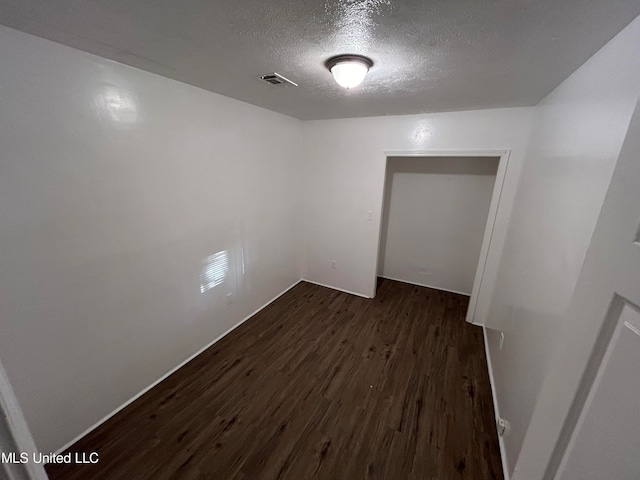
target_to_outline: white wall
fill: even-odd
[[[511,154],[482,291],[489,323],[507,333],[504,350],[497,349],[497,332],[488,335],[501,414],[511,421],[513,434],[506,439],[509,466],[538,464],[529,421],[593,228],[638,92],[640,27],[637,19],[537,107],[407,116],[301,122],[0,26],[0,252],[0,355],[39,447],[46,452],[61,446],[297,280],[297,263],[307,279],[365,295],[373,294],[386,151],[508,149]],[[225,250],[230,262],[225,283],[200,293],[202,259]],[[535,128],[513,213],[512,209],[535,111]],[[227,307],[224,296],[233,291],[234,303]],[[366,211],[374,211],[373,222],[366,221]],[[295,163],[302,145],[302,166]]]
[[[48,453],[63,445],[296,281],[295,236],[296,156],[300,125],[299,121],[0,26],[0,252],[0,354],[39,448]],[[203,259],[220,251],[228,251],[228,273],[223,283],[201,294],[200,277]],[[233,304],[226,306],[226,293],[233,293]]]
[[[476,111],[304,122],[303,193],[300,204],[300,218],[304,251],[303,278],[370,297],[375,289],[378,239],[385,173],[385,151],[493,150],[512,150],[503,187],[502,196],[493,234],[492,249],[489,255],[482,288],[478,300],[477,312],[485,312],[490,297],[523,157],[530,129],[533,107]],[[373,221],[367,221],[367,211],[374,211]],[[336,269],[331,268],[331,260],[336,260]]]
[[[378,270],[380,276],[470,295],[474,280],[498,167],[499,157],[390,157],[387,164],[380,244],[380,255]]]
[[[503,350],[498,347],[498,332],[489,332],[489,348],[493,366],[500,414],[511,422],[512,432],[505,440],[509,469],[518,469],[515,479],[539,479],[545,460],[538,450],[553,446],[553,439],[538,436],[529,443],[525,440],[536,427],[530,422],[545,375],[552,368],[560,372],[563,366],[550,363],[557,341],[565,327],[565,317],[624,137],[640,90],[640,67],[638,46],[640,42],[640,19],[636,19],[547,97],[536,109],[535,123],[522,174],[490,312],[493,324],[506,333]],[[550,414],[549,410],[540,413],[541,418]]]

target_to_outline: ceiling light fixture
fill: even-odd
[[[348,89],[358,86],[364,79],[368,71],[373,65],[373,61],[366,57],[360,55],[346,54],[332,57],[326,61],[325,65],[332,74],[336,82],[341,86]]]

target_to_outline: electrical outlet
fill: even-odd
[[[228,293],[226,296],[226,301],[227,305],[229,305],[233,303],[232,293]]]
[[[337,261],[333,260],[331,262],[331,269],[336,269],[336,262]]]
[[[368,211],[366,217],[367,221],[373,221],[373,211]]]
[[[499,349],[501,350],[503,347],[504,342],[505,338],[504,332],[500,332],[500,336]]]

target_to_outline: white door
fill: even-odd
[[[595,332],[595,347],[592,351],[572,408],[573,413],[565,427],[564,442],[558,444],[559,451],[565,448],[563,457],[558,456],[556,465],[547,471],[547,477],[565,480],[640,479],[640,104],[637,105],[603,205],[576,289],[571,307],[572,329],[565,334],[567,355],[583,341],[585,330]]]

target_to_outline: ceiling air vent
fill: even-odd
[[[262,75],[260,78],[266,82],[276,86],[292,86],[297,87],[298,85],[292,81],[279,74],[275,72],[274,73]]]

